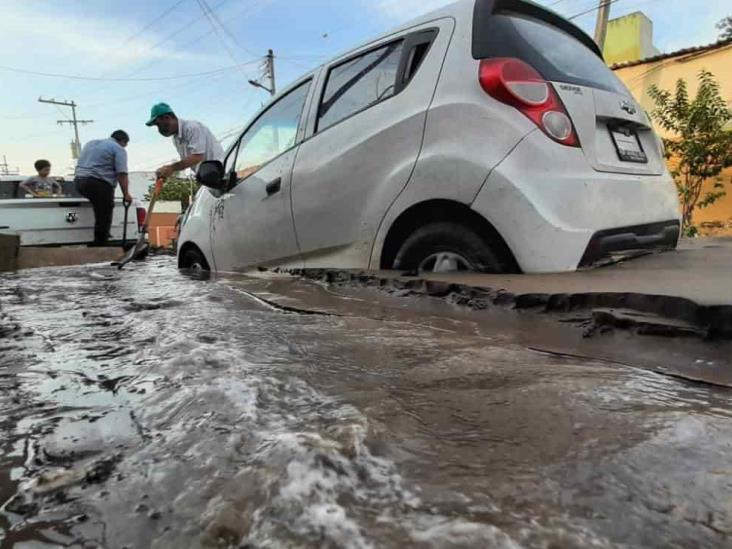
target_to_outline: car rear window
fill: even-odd
[[[318,131],[322,130],[335,124],[344,119],[394,95],[396,91],[396,79],[403,48],[403,40],[399,40],[346,61],[330,70],[319,112]]]
[[[520,59],[531,65],[547,80],[597,88],[626,95],[630,95],[625,87],[598,55],[571,35],[556,27],[535,18],[516,14],[495,14],[488,19],[487,28],[481,29],[482,57],[512,57]]]

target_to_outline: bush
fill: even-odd
[[[178,177],[173,177],[166,180],[161,193],[160,200],[171,201],[180,201],[184,209],[189,205],[192,196],[196,194],[200,186],[197,182],[191,180]],[[154,184],[149,186],[145,199],[150,200],[154,188]]]
[[[699,87],[695,98],[690,100],[686,81],[678,79],[674,93],[661,89],[654,85],[649,88],[649,94],[656,106],[652,114],[658,124],[672,136],[664,141],[667,159],[673,159],[671,173],[674,178],[682,207],[683,232],[687,235],[694,235],[696,231],[693,221],[694,209],[707,207],[726,195],[723,182],[719,177],[724,169],[732,166],[732,132],[724,128],[732,118],[732,112],[720,94],[719,85],[711,73],[703,69],[699,74]],[[714,180],[712,190],[703,191],[706,180]]]

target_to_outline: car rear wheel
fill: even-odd
[[[433,272],[456,272],[473,271],[498,273],[503,271],[501,263],[488,244],[471,228],[457,223],[449,222],[434,222],[421,227],[411,234],[401,246],[394,260],[393,268],[399,270],[412,270],[420,273]]]
[[[179,266],[183,269],[187,269],[198,272],[209,271],[210,269],[204,256],[198,249],[189,249],[184,252]]]

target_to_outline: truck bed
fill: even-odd
[[[0,233],[20,235],[20,246],[51,246],[92,243],[94,239],[94,215],[91,203],[85,198],[70,197],[72,198],[16,198],[0,200]],[[123,237],[124,209],[121,198],[115,198],[110,244],[121,243]],[[134,204],[129,210],[127,224],[127,238],[131,241],[136,240],[139,234]]]

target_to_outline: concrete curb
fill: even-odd
[[[505,290],[423,279],[394,273],[373,273],[361,271],[345,271],[322,269],[287,270],[292,275],[336,286],[358,286],[378,288],[393,294],[404,295],[420,295],[444,298],[458,305],[480,310],[495,306],[521,310],[533,310],[538,312],[560,314],[580,311],[603,312],[587,317],[593,321],[587,327],[588,334],[604,325],[629,329],[638,329],[642,333],[652,333],[656,335],[682,336],[695,335],[710,339],[732,339],[732,305],[703,305],[684,297],[627,292],[530,293],[513,293]]]
[[[108,247],[64,246],[60,247],[19,247],[19,237],[12,235],[0,235],[0,271],[12,271],[35,268],[79,265],[117,261],[122,254],[121,248],[112,246]]]
[[[4,234],[0,234],[0,272],[5,271],[13,270],[17,268],[17,262],[20,245],[20,237],[16,235]]]

